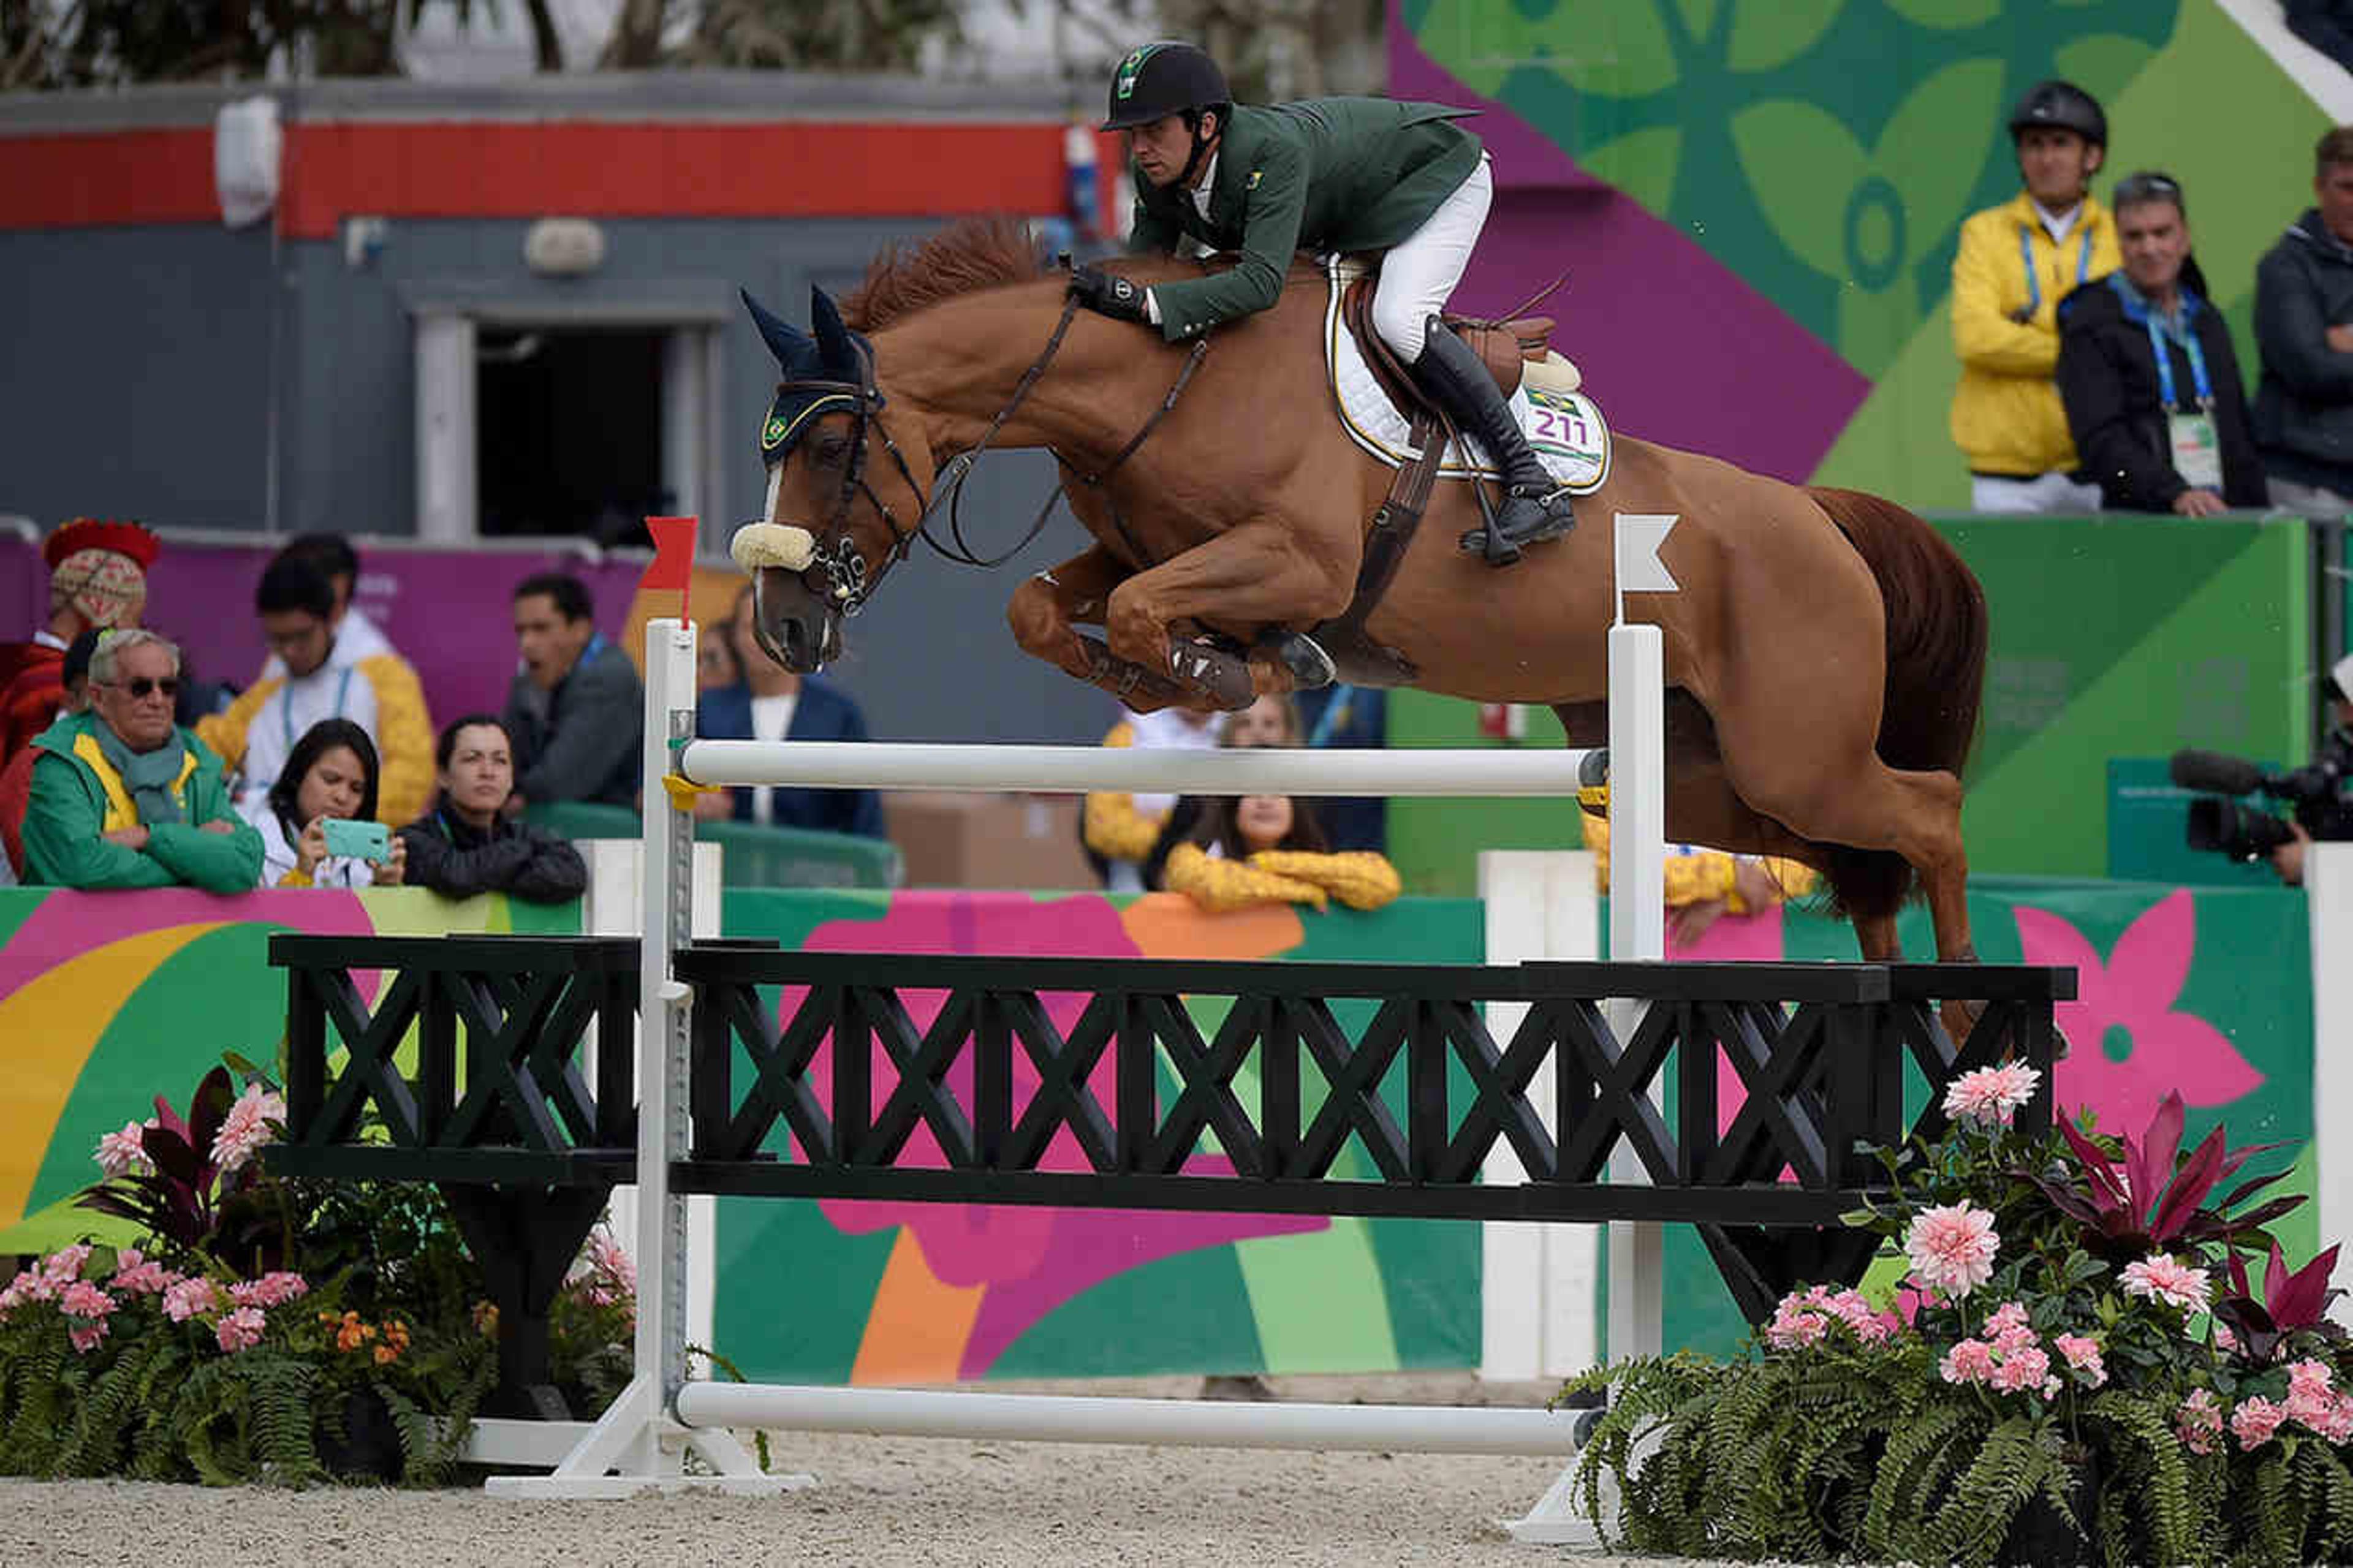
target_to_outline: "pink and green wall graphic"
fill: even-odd
[[[721,1199],[714,1335],[751,1376],[833,1383],[892,1383],[1177,1372],[1365,1371],[1472,1365],[1480,1342],[1479,1227],[1434,1222],[834,1202],[796,1204]],[[1177,897],[922,892],[849,894],[732,892],[723,925],[819,951],[1477,963],[1483,950],[1480,906],[1469,900],[1409,900],[1374,913],[1298,914],[1286,907],[1208,918]],[[1227,1005],[1222,1000],[1193,1004],[1203,1028],[1213,1028]],[[1344,1153],[1340,1173],[1372,1174],[1359,1147]],[[1224,1158],[1207,1139],[1192,1167],[1214,1173]],[[917,1023],[927,1022],[939,1000],[910,997]],[[1060,1026],[1076,1018],[1077,997],[1050,1009]],[[1236,1081],[1246,1100],[1256,1092],[1254,1063]],[[1367,1020],[1342,1004],[1334,1010],[1350,1029]],[[1108,1102],[1108,1061],[1093,1087]],[[1046,1164],[1077,1164],[1058,1149]],[[1163,1063],[1163,1100],[1176,1087]]]
[[[1966,505],[1967,476],[1945,427],[1954,382],[1948,278],[1960,220],[2019,189],[2004,121],[2010,105],[2035,80],[2063,75],[2097,95],[2111,119],[2110,163],[2094,183],[2101,197],[2123,173],[2162,168],[2185,184],[2199,259],[2247,349],[2254,259],[2309,203],[2309,152],[2326,117],[2214,0],[1390,0],[1389,92],[1485,108],[1474,124],[1495,156],[1499,199],[1462,297],[1474,309],[1507,309],[1567,267],[1557,338],[1620,429],[1782,475],[1871,489],[1922,510]]]
[[[489,896],[455,904],[417,889],[263,891],[227,900],[188,890],[132,894],[0,889],[0,1032],[7,1069],[0,1078],[0,1253],[37,1250],[109,1222],[72,1205],[73,1194],[100,1177],[92,1157],[100,1135],[151,1114],[158,1092],[179,1104],[227,1050],[265,1066],[275,1060],[285,1028],[285,977],[267,964],[268,939],[278,931],[341,935],[429,935],[454,931],[572,934],[579,931],[577,904],[548,908]]]
[[[2312,672],[2312,538],[2302,520],[2188,520],[2110,514],[2088,519],[1947,518],[1937,524],[1982,583],[1989,610],[1989,646],[1978,742],[1968,768],[1964,826],[1972,871],[2027,875],[2148,878],[2262,885],[2269,876],[2185,850],[2186,799],[2165,788],[2165,759],[2179,748],[2202,748],[2287,766],[2306,760],[2316,702]],[[1410,891],[1450,895],[1472,890],[1480,848],[1571,848],[1582,840],[1574,803],[1396,800],[1388,808],[1391,852]],[[1390,694],[1387,713],[1391,745],[1482,746],[1474,704],[1402,690]],[[1530,712],[1526,744],[1560,745],[1559,725],[1543,710]]]
[[[1448,1222],[727,1199],[716,1203],[712,1342],[753,1377],[839,1384],[1212,1372],[1351,1372],[1475,1366],[1482,1337],[1481,1227]],[[269,1060],[283,1030],[284,978],[265,963],[268,935],[280,930],[346,934],[577,930],[577,912],[485,900],[453,906],[415,889],[364,893],[270,892],[222,901],[199,895],[0,891],[0,1030],[11,1068],[0,1090],[0,1252],[45,1247],[103,1222],[69,1202],[97,1173],[90,1156],[100,1135],[147,1112],[157,1091],[181,1097],[226,1049]],[[2284,891],[1989,879],[1972,895],[1978,945],[1988,959],[2077,965],[2084,994],[2061,1017],[2075,1048],[2058,1072],[2061,1100],[2129,1126],[2168,1088],[2189,1100],[2193,1131],[2225,1121],[2235,1141],[2309,1140],[2314,1133],[2312,985],[2303,900]],[[1472,900],[1407,899],[1372,914],[1268,909],[1214,918],[1171,896],[734,889],[723,896],[723,933],[827,951],[1473,963],[1484,954],[1483,910]],[[1738,1319],[1695,1238],[1669,1227],[1668,1343],[1726,1348],[1738,1339]],[[1811,960],[1848,957],[1849,933],[1817,915],[1720,921],[1693,957]],[[2317,1232],[2304,1214],[2281,1227],[2290,1252],[2309,1256]],[[2306,1147],[2294,1184],[2313,1190],[2316,1156]],[[1195,1168],[1217,1170],[1222,1152],[1205,1139]],[[1195,1003],[1203,1027],[1215,1026],[1225,1003]],[[1340,1005],[1344,1026],[1361,1027],[1370,1007]],[[910,1008],[924,1022],[938,1000],[913,994]],[[1372,1173],[1353,1144],[1342,1173]],[[1905,940],[1923,952],[1927,933],[1913,921]],[[1236,1089],[1255,1092],[1254,1063]]]
[[[2221,1123],[2232,1143],[2286,1142],[2253,1170],[2296,1167],[2279,1191],[2316,1194],[2313,997],[2307,907],[2302,893],[2275,887],[2240,889],[1991,878],[1974,880],[1969,903],[1978,948],[1987,962],[2073,966],[2079,972],[2079,999],[2058,1007],[2058,1022],[2072,1048],[2056,1068],[2055,1097],[2066,1113],[2094,1112],[2102,1130],[2139,1131],[2168,1091],[2184,1097],[2191,1139]],[[1851,961],[1852,933],[1819,914],[1774,911],[1750,920],[1722,919],[1694,948],[1669,955],[1713,961]],[[1696,1237],[1683,1227],[1669,1227],[1665,1343],[1726,1351],[1746,1330]],[[2322,1243],[2310,1203],[2274,1227],[2290,1256],[2308,1259]],[[1909,952],[1929,951],[1925,912],[1906,914],[1903,932]],[[1723,1096],[1727,1124],[1740,1097],[1726,1064]],[[1916,1081],[1908,1112],[1921,1108]]]

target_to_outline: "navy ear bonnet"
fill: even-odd
[[[803,332],[774,315],[745,291],[739,290],[766,345],[779,364],[782,381],[761,430],[760,450],[765,466],[781,461],[820,415],[832,412],[856,412],[861,400],[861,388],[871,386],[871,351],[865,338],[846,328],[833,301],[821,289],[812,287],[813,335]],[[870,410],[881,407],[879,395],[869,400]]]

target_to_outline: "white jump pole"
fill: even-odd
[[[1588,752],[1242,750],[1194,752],[1067,747],[912,746],[876,743],[693,741],[695,636],[693,626],[663,617],[647,624],[638,1181],[639,1311],[632,1382],[548,1476],[492,1477],[486,1489],[501,1497],[620,1497],[651,1487],[708,1486],[740,1492],[807,1484],[807,1476],[765,1476],[720,1424],[731,1421],[904,1435],[963,1435],[1080,1441],[1510,1453],[1573,1450],[1573,1416],[1548,1411],[1126,1400],[688,1383],[682,1333],[687,1239],[682,1200],[669,1192],[669,1163],[685,1146],[690,992],[670,972],[691,905],[692,816],[675,806],[665,781],[814,787],[1473,796],[1573,795]],[[1620,518],[1620,617],[1609,638],[1612,752],[1631,808],[1613,817],[1613,958],[1663,955],[1662,688],[1658,629],[1623,625],[1622,592],[1674,588],[1654,553],[1672,518]],[[1626,582],[1628,523],[1646,544],[1651,580]],[[1658,1314],[1655,1226],[1650,1226],[1651,1266],[1625,1275],[1648,1281],[1653,1344]],[[687,1475],[681,1458],[691,1449],[717,1473]],[[1616,1334],[1614,1243],[1612,1353],[1629,1353]]]
[[[696,1383],[686,1384],[676,1399],[679,1418],[691,1426],[725,1426],[988,1440],[1502,1455],[1570,1453],[1575,1449],[1575,1412],[1529,1408],[1510,1409],[1324,1404],[1223,1402],[1084,1395],[1071,1396]]]
[[[681,773],[698,784],[862,789],[915,789],[970,792],[1124,793],[1439,797],[1573,796],[1586,751],[1335,750],[1275,747],[1187,751],[1056,745],[919,744],[848,742],[770,742],[699,739],[681,752]]]
[[[1614,518],[1615,618],[1608,637],[1610,858],[1610,962],[1664,959],[1664,799],[1662,634],[1655,625],[1629,624],[1624,614],[1626,594],[1678,591],[1658,552],[1678,517],[1620,513]],[[1663,1227],[1656,1223],[1609,1223],[1607,1356],[1614,1362],[1662,1354],[1663,1340]],[[1597,1549],[1602,1544],[1587,1516],[1574,1505],[1573,1469],[1566,1469],[1527,1515],[1507,1527],[1519,1542]],[[1607,1166],[1612,1184],[1648,1184],[1649,1177],[1640,1157],[1620,1141]],[[1605,1009],[1620,1042],[1630,1042],[1646,1009],[1641,1002],[1618,1001]],[[1605,1474],[1603,1504],[1614,1518],[1617,1498]]]

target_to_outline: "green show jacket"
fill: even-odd
[[[1190,191],[1155,188],[1130,164],[1136,196],[1130,251],[1172,253],[1188,235],[1216,251],[1239,251],[1240,262],[1228,272],[1152,287],[1165,338],[1173,342],[1195,337],[1210,327],[1275,305],[1295,251],[1369,252],[1386,249],[1412,235],[1476,168],[1482,151],[1479,138],[1454,121],[1472,112],[1440,104],[1354,97],[1303,100],[1271,107],[1236,105],[1218,144],[1208,217],[1201,216]]]
[[[184,728],[175,731],[189,757],[174,787],[184,820],[152,826],[144,850],[106,841],[102,834],[138,823],[128,795],[91,732],[100,721],[90,713],[62,715],[32,743],[42,752],[35,763],[23,837],[27,883],[85,889],[151,889],[186,885],[220,894],[248,892],[258,886],[263,861],[263,843],[255,829],[236,813],[227,793],[220,759]],[[203,824],[217,821],[231,825],[227,833],[204,832]]]

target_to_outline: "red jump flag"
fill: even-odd
[[[679,616],[682,621],[691,619],[688,604],[691,584],[698,520],[691,516],[649,516],[645,521],[655,544],[655,556],[640,578],[638,593],[676,592],[680,598]]]

